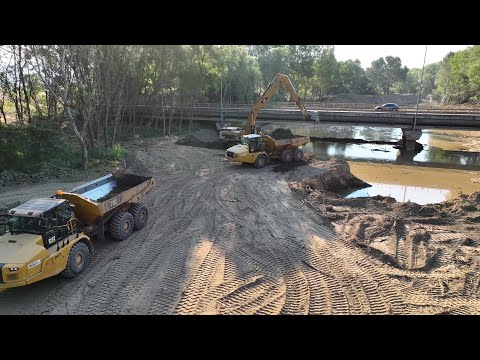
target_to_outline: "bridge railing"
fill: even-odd
[[[322,102],[314,102],[304,102],[306,108],[309,110],[354,111],[373,111],[378,104],[374,103],[344,103]],[[440,106],[429,104],[419,104],[418,112],[465,114],[476,114],[480,113],[480,107],[460,107]],[[198,110],[204,109],[213,110],[221,110],[220,103],[197,103],[192,107],[191,103],[184,104],[177,104],[174,108],[182,108],[188,111],[193,109]],[[250,110],[254,103],[238,102],[228,102],[223,104],[223,109],[227,111],[232,109],[245,110]],[[274,109],[299,110],[294,102],[275,102],[277,103],[267,104],[265,109]],[[407,104],[405,105],[400,105],[400,111],[407,112],[414,112],[416,109],[416,104]],[[140,108],[153,109],[153,105],[136,105]],[[161,105],[156,105],[155,108],[161,109]],[[165,106],[164,109],[169,109],[169,106]]]

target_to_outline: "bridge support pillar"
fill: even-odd
[[[416,141],[419,140],[422,134],[422,131],[417,129],[415,130],[402,128],[402,134],[403,132],[402,140],[402,144],[405,150],[415,150],[417,145]]]

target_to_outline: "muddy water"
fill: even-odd
[[[304,146],[304,150],[326,158],[335,157],[347,160],[350,164],[352,173],[373,186],[369,188],[356,191],[347,196],[351,197],[383,195],[393,197],[400,201],[412,201],[422,204],[439,202],[457,196],[460,192],[469,194],[480,190],[480,132],[440,130],[424,130],[419,142],[424,146],[421,152],[412,152],[396,149],[394,144],[402,138],[401,129],[358,127],[347,127],[297,126],[293,123],[290,128],[296,135],[307,135],[313,138],[329,140],[315,140]],[[387,144],[353,143],[344,139],[352,139],[377,142],[384,142]]]

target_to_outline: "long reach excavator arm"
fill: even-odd
[[[317,121],[314,117],[308,113],[301,99],[295,90],[288,76],[283,74],[278,73],[273,80],[269,85],[257,103],[254,104],[251,109],[246,123],[244,127],[245,134],[249,134],[256,133],[255,129],[256,123],[256,119],[259,112],[266,106],[268,102],[274,94],[276,94],[282,85],[286,87],[291,96],[291,100],[295,101],[306,120],[311,121]]]

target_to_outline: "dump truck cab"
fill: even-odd
[[[30,200],[8,211],[4,218],[5,233],[0,238],[0,289],[26,285],[57,274],[63,271],[67,277],[74,277],[81,273],[87,264],[90,253],[93,252],[93,247],[88,236],[80,231],[74,212],[69,202],[64,199],[50,198],[43,198]]]
[[[256,134],[249,134],[241,137],[241,143],[233,146],[227,149],[226,155],[228,160],[237,162],[241,162],[251,164],[258,168],[260,168],[264,166],[268,159],[268,155],[265,151],[265,144],[262,135]]]
[[[262,136],[257,134],[249,134],[251,135],[246,135],[242,137],[241,141],[241,145],[245,145],[247,148],[249,153],[251,153],[260,152],[264,150],[264,142]]]

